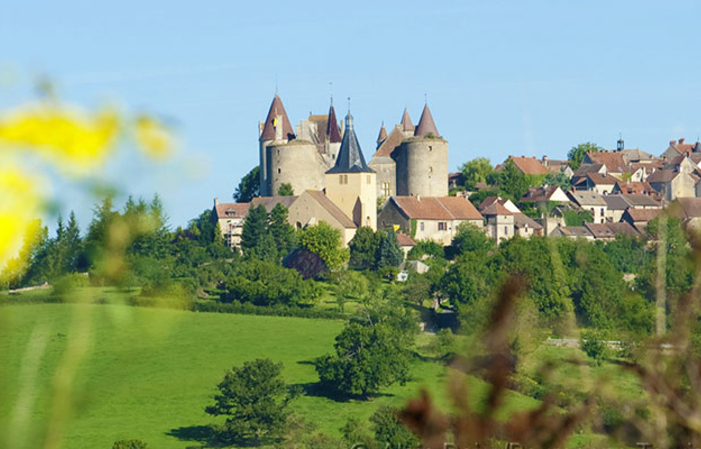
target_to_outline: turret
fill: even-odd
[[[413,137],[404,140],[401,144],[391,155],[396,160],[397,195],[408,196],[421,196],[432,197],[448,195],[448,142],[441,137],[439,133],[427,104],[426,104],[419,122],[414,131]]]
[[[294,132],[280,97],[276,94],[272,102],[266,119],[264,123],[259,123],[259,139],[260,183],[260,192],[261,196],[271,196],[275,194],[272,192],[271,181],[270,163],[267,158],[267,149],[273,142],[280,143],[285,143],[295,138]]]
[[[373,229],[377,229],[376,223],[377,219],[377,202],[376,175],[374,171],[367,166],[353,126],[353,118],[349,111],[345,119],[344,133],[334,167],[326,172],[326,195],[333,202],[358,226],[368,226]]]

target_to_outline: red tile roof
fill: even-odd
[[[218,219],[231,218],[236,218],[245,217],[247,214],[251,203],[218,203],[215,207],[216,213]]]
[[[595,164],[602,164],[606,165],[608,173],[609,172],[621,173],[626,171],[626,164],[622,156],[619,152],[605,151],[598,152],[591,152],[587,153],[588,158]]]
[[[678,198],[675,202],[670,205],[670,212],[676,216],[683,219],[697,218],[701,217],[701,198]]]
[[[493,215],[514,215],[514,213],[509,210],[503,205],[498,202],[496,202],[482,209],[482,213],[484,216]]]
[[[444,220],[483,220],[482,216],[468,199],[457,197],[422,197],[420,198],[412,196],[393,196],[390,200],[394,202],[398,207],[409,219]]]
[[[387,140],[388,134],[384,125],[384,123],[381,127],[377,140],[378,143],[382,143],[386,138]]]
[[[390,157],[393,152],[401,143],[405,139],[405,135],[404,135],[399,127],[395,127],[384,141],[379,147],[373,156],[373,157]]]
[[[619,180],[612,176],[600,174],[601,173],[587,173],[587,176],[591,182],[595,185],[614,185]]]
[[[650,182],[626,182],[618,181],[616,184],[617,189],[622,193],[627,194],[634,194],[647,195],[653,193],[654,191],[649,183]]]
[[[413,133],[415,131],[415,127],[412,122],[407,109],[405,107],[400,124],[403,131],[408,133],[409,132]]]
[[[656,218],[662,211],[662,209],[640,209],[628,208],[624,214],[624,215],[628,215],[633,222],[648,222]]]
[[[398,243],[401,246],[416,246],[416,242],[409,236],[403,233],[400,232],[396,234]]]
[[[544,175],[549,173],[548,169],[543,166],[539,160],[534,157],[518,157],[510,156],[509,158],[513,160],[515,164],[524,174],[531,175]]]
[[[271,104],[265,123],[263,131],[260,137],[260,141],[271,140],[275,140],[276,135],[275,130],[275,126],[283,126],[282,131],[283,139],[290,139],[294,138],[294,132],[280,97],[276,94]],[[275,123],[277,114],[282,116],[282,124]]]

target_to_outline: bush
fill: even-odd
[[[599,365],[609,356],[609,349],[604,341],[602,341],[600,335],[592,332],[582,332],[581,348],[588,357],[592,359],[595,365]]]
[[[67,296],[74,292],[77,288],[87,287],[90,285],[90,281],[87,275],[78,273],[64,275],[56,281],[53,285],[52,295],[63,299],[67,299]]]
[[[148,445],[144,442],[140,440],[120,440],[113,443],[112,449],[148,449]]]

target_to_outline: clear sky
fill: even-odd
[[[698,22],[701,5],[698,1],[511,1],[415,2],[173,1],[27,1],[5,2],[0,13],[0,111],[33,98],[32,81],[44,73],[53,79],[63,100],[93,107],[106,100],[116,100],[130,110],[155,113],[176,127],[184,149],[169,163],[156,166],[127,149],[99,177],[120,182],[125,192],[150,197],[157,190],[163,197],[172,225],[182,225],[211,205],[213,197],[229,200],[240,178],[258,163],[257,125],[264,117],[277,87],[294,126],[311,112],[326,113],[332,91],[339,117],[345,116],[349,96],[360,143],[369,160],[382,120],[388,127],[398,122],[405,105],[416,124],[426,95],[439,131],[450,143],[450,171],[474,157],[486,157],[498,164],[510,154],[564,158],[569,147],[588,140],[612,149],[621,132],[627,146],[660,154],[672,139],[683,137],[692,142],[701,134],[701,44]],[[90,203],[72,187],[57,188],[63,208],[76,209],[84,225],[90,216]]]

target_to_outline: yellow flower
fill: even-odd
[[[0,269],[13,257],[17,254],[27,233],[31,223],[35,221],[40,212],[41,200],[38,179],[29,176],[17,169],[3,166],[0,170],[0,189],[3,193],[0,197]]]

